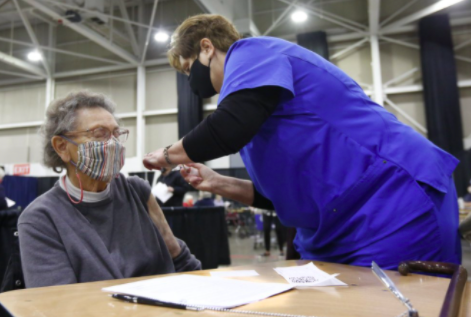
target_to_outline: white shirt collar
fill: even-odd
[[[95,192],[83,191],[83,202],[90,203],[98,202],[102,201],[106,199],[110,196],[110,185],[108,184],[106,188],[101,192]],[[61,188],[65,191],[64,182],[64,177],[65,179],[68,193],[73,197],[80,200],[81,194],[81,190],[72,184],[68,176],[66,175],[59,179],[59,183]]]

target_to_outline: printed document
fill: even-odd
[[[273,269],[282,276],[294,287],[326,286],[346,286],[346,284],[336,278],[339,274],[335,274],[331,275],[323,271],[318,268],[311,262],[307,264],[302,266],[285,267],[275,268]]]

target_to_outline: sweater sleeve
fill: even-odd
[[[57,236],[52,227],[46,228],[40,230],[30,223],[19,223],[18,225],[20,248],[22,262],[22,266],[25,282],[27,288],[77,283],[77,279],[74,272],[64,247]]]
[[[174,266],[176,272],[183,272],[199,270],[202,268],[201,263],[190,251],[188,247],[185,242],[179,239],[177,239],[178,242],[181,248],[181,252],[177,257],[173,259]]]
[[[151,188],[148,182],[145,180],[137,176],[131,176],[127,178],[128,182],[137,193],[139,197],[139,198],[145,207],[147,208],[147,204],[149,197],[151,193]]]
[[[255,136],[262,125],[275,110],[279,102],[281,92],[284,88],[272,86],[266,86],[253,89],[246,89],[235,92],[225,98],[218,107],[216,111],[209,116],[187,135],[183,138],[183,146],[189,158],[194,162],[201,162],[210,160],[238,152]]]

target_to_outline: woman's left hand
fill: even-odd
[[[162,168],[169,169],[173,168],[166,161],[164,155],[164,148],[162,148],[155,151],[151,152],[147,154],[146,155],[143,160],[143,163],[146,168],[150,170],[162,170]]]

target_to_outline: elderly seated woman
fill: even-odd
[[[125,142],[130,131],[120,128],[113,102],[101,95],[84,92],[78,92],[53,102],[47,110],[47,117],[42,129],[44,140],[44,164],[58,171],[65,168],[67,174],[58,181],[53,188],[30,204],[20,217],[18,224],[21,255],[26,287],[37,287],[152,275],[201,269],[201,264],[190,252],[184,242],[174,237],[161,210],[151,192],[148,182],[135,177],[126,178],[119,172],[124,164]]]

